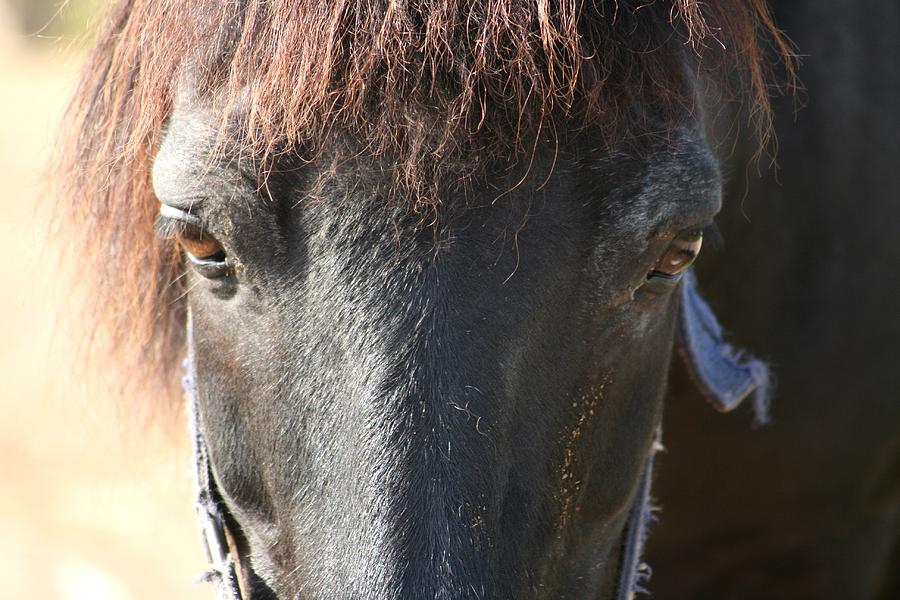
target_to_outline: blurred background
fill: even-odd
[[[103,383],[81,371],[78,350],[84,332],[77,331],[78,318],[67,318],[68,284],[58,269],[57,256],[65,250],[64,240],[52,240],[48,234],[52,205],[45,175],[62,112],[89,43],[100,0],[0,0],[0,176],[3,182],[0,194],[0,577],[3,599],[115,600],[213,598],[209,588],[192,583],[205,567],[191,505],[190,456],[184,419],[174,416],[143,425],[132,409],[102,392]],[[134,398],[128,400],[146,408],[154,399]]]

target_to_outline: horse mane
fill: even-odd
[[[645,0],[637,2],[626,0],[483,0],[465,3],[448,0],[337,0],[303,2],[295,0],[195,0],[190,1],[120,0],[111,12],[88,60],[65,120],[57,165],[62,177],[59,222],[70,232],[77,250],[79,278],[89,280],[92,308],[130,382],[162,385],[171,392],[185,341],[181,257],[171,243],[156,238],[152,229],[158,206],[150,184],[151,164],[180,83],[189,75],[196,96],[215,99],[224,127],[236,119],[243,147],[254,155],[269,156],[316,147],[339,131],[360,142],[368,153],[390,157],[396,186],[418,211],[438,210],[437,183],[454,156],[464,154],[513,155],[557,118],[579,120],[615,139],[641,127],[634,106],[653,106],[664,125],[694,105],[694,93],[685,82],[685,60],[746,100],[758,139],[765,140],[771,125],[769,98],[772,66],[781,63],[792,78],[792,52],[772,21],[763,0]]]

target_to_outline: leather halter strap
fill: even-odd
[[[202,545],[210,568],[198,578],[198,582],[203,581],[212,584],[216,593],[217,600],[244,600],[237,576],[238,566],[235,558],[236,552],[232,547],[226,528],[224,514],[219,504],[219,499],[216,493],[206,444],[201,431],[196,395],[196,383],[191,319],[189,314],[187,331],[188,351],[183,363],[184,372],[182,383],[189,410],[189,425],[192,442],[194,494],[194,506],[197,516]]]
[[[212,493],[212,482],[205,445],[198,433],[195,437],[195,455],[196,479],[199,483],[195,488],[195,505],[202,542],[210,567],[198,580],[211,583],[214,587],[219,600],[240,600],[242,596],[237,576],[237,566],[225,527],[224,517]]]

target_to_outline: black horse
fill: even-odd
[[[65,157],[73,232],[81,234],[83,273],[96,276],[95,305],[134,381],[173,382],[188,345],[203,511],[225,589],[253,598],[624,598],[636,589],[652,460],[676,329],[698,383],[725,409],[755,390],[763,401],[764,366],[731,353],[687,272],[721,205],[721,171],[705,137],[701,99],[710,85],[748,98],[757,131],[768,131],[767,66],[789,54],[760,0],[699,2],[348,2],[122,0],[100,40],[70,114],[73,134]]]
[[[900,292],[900,190],[900,6],[895,2],[818,2],[790,0],[773,5],[775,16],[804,57],[799,74],[805,89],[801,110],[788,100],[776,106],[779,168],[760,177],[746,166],[749,152],[741,140],[729,158],[731,176],[719,220],[726,242],[723,252],[707,255],[699,267],[704,289],[738,340],[772,362],[779,379],[769,427],[752,430],[742,414],[712,420],[695,407],[693,385],[676,368],[664,426],[668,452],[662,455],[657,489],[664,511],[650,538],[650,561],[654,568],[654,590],[659,598],[765,598],[864,599],[900,597],[900,324],[896,313]]]

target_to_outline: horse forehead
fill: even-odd
[[[187,209],[196,199],[217,194],[228,193],[232,196],[241,186],[241,173],[228,162],[222,160],[225,156],[222,152],[228,148],[220,144],[228,133],[216,120],[213,112],[202,107],[183,103],[177,105],[167,119],[151,169],[151,178],[154,191],[160,201]]]
[[[721,181],[717,162],[702,136],[697,132],[696,123],[690,122],[675,130],[664,142],[638,151],[624,150],[595,150],[591,142],[574,144],[577,157],[570,154],[553,155],[549,161],[551,173],[541,174],[545,184],[552,181],[557,185],[523,186],[517,190],[519,182],[503,193],[493,190],[494,196],[553,195],[554,188],[558,196],[574,190],[584,202],[605,202],[618,226],[636,232],[664,219],[671,213],[683,211],[685,204],[700,199],[702,204],[714,204],[713,213],[718,211]],[[240,161],[233,160],[236,147],[228,144],[230,133],[221,114],[207,103],[182,99],[176,104],[167,121],[152,168],[152,182],[158,198],[162,201],[186,197],[190,203],[197,197],[215,195],[232,198],[246,191],[246,179],[238,169]],[[501,206],[509,206],[512,213],[516,212],[515,202],[503,202]],[[347,164],[359,164],[366,158],[358,156]],[[494,187],[487,176],[486,187]],[[584,189],[593,185],[597,190]],[[372,169],[360,169],[361,174]]]

